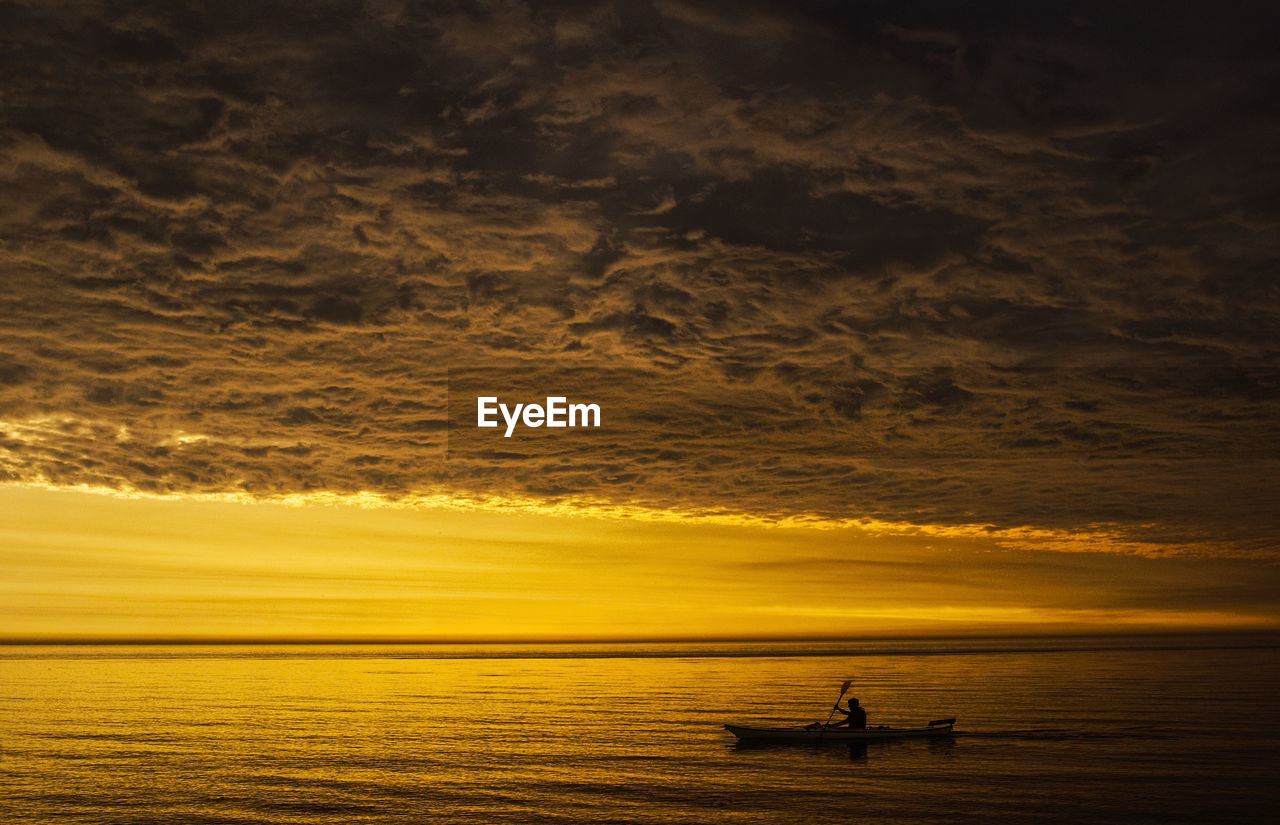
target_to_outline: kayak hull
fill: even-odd
[[[760,728],[726,724],[724,727],[742,741],[759,742],[792,742],[796,743],[859,742],[940,737],[952,735],[954,723],[916,728],[873,727],[862,729],[834,728],[820,729],[810,729],[802,727],[770,728]]]

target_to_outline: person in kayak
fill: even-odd
[[[867,726],[867,715],[864,709],[860,706],[857,698],[850,697],[848,701],[848,711],[840,707],[837,702],[834,708],[846,717],[844,721],[838,722],[830,727],[847,727],[853,729],[865,729]]]

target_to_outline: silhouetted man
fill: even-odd
[[[845,715],[846,719],[833,725],[833,727],[848,727],[854,729],[864,729],[867,725],[867,715],[865,711],[859,704],[858,698],[850,698],[848,701],[848,711],[840,707],[838,702],[834,709]]]

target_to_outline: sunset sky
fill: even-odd
[[[824,636],[1280,627],[1280,70],[1270,6],[1146,8],[1121,4],[746,2],[393,2],[51,4],[25,0],[0,9],[0,638],[304,638],[489,639]],[[477,395],[529,403],[554,395],[601,405],[600,429],[499,431],[474,427]]]

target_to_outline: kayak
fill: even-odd
[[[947,736],[952,734],[955,718],[930,721],[927,726],[914,728],[879,726],[860,729],[807,727],[761,728],[726,724],[724,728],[743,741],[762,742],[785,742],[806,743],[874,741]]]

